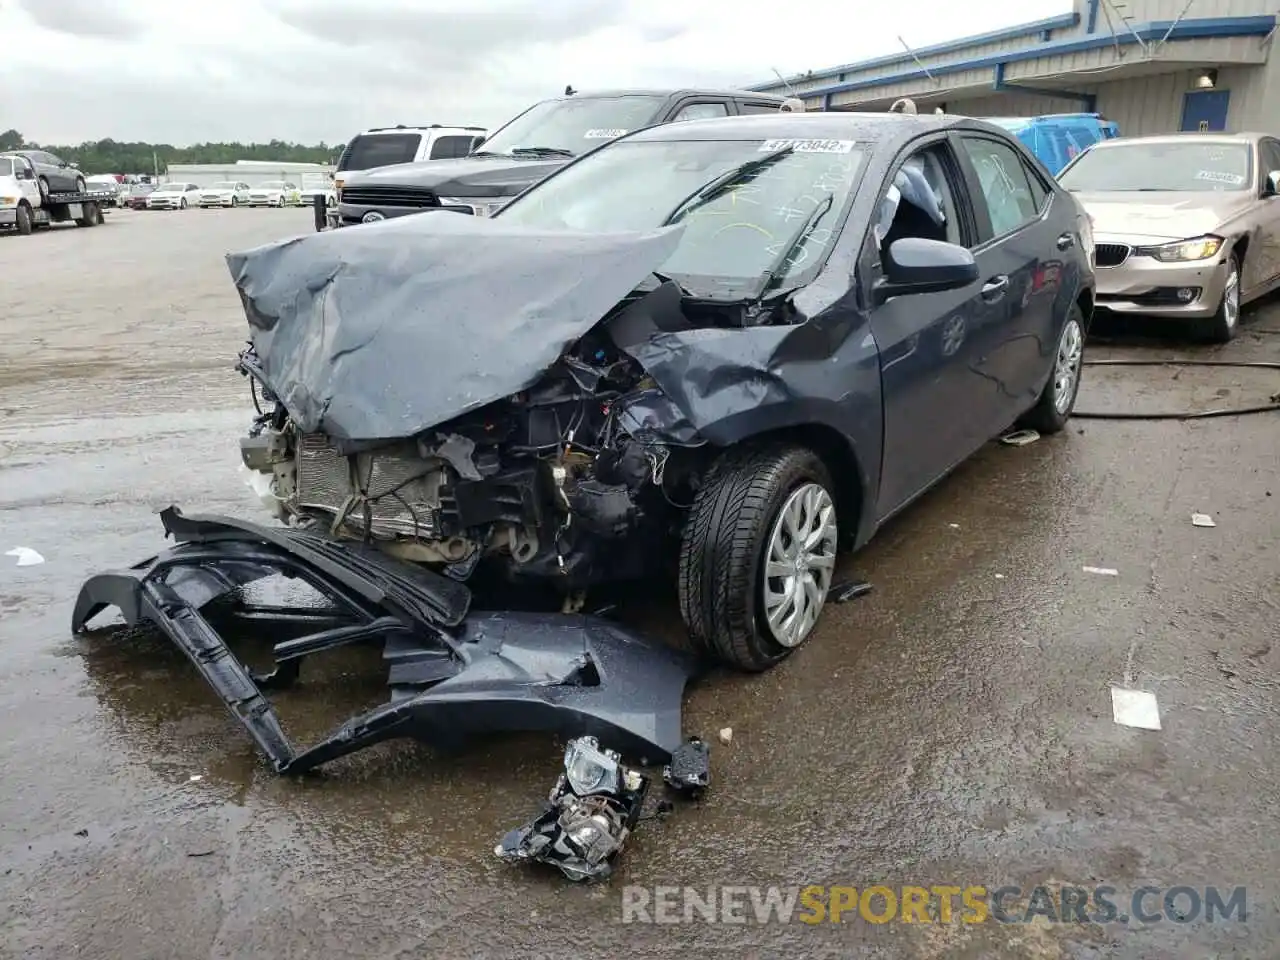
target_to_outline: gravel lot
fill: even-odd
[[[247,330],[222,254],[312,229],[310,210],[113,212],[103,227],[0,237],[4,300],[0,338],[0,957],[319,957],[623,957],[1266,958],[1280,939],[1280,850],[1276,846],[1280,552],[1279,415],[1181,422],[1079,420],[1065,435],[1021,448],[991,444],[845,565],[877,587],[869,597],[830,610],[809,646],[765,677],[717,676],[689,693],[686,726],[707,736],[731,725],[733,743],[713,748],[713,787],[704,803],[639,829],[611,884],[586,889],[494,861],[493,842],[534,811],[558,773],[559,748],[545,737],[503,739],[450,759],[406,743],[365,752],[301,783],[275,777],[177,652],[150,635],[70,635],[71,601],[86,574],[139,561],[162,545],[156,510],[168,505],[261,516],[238,474],[237,440],[250,414],[247,385],[231,366]],[[906,923],[622,925],[621,886],[756,884],[1110,886],[1247,886],[1246,921],[1095,925]],[[1261,401],[1280,387],[1266,371],[1091,367],[1080,409],[1163,409]],[[383,696],[376,664],[352,654],[281,699],[287,725],[301,741]],[[1126,336],[1093,346],[1091,356],[1280,359],[1280,307],[1255,308],[1240,339],[1222,350]],[[1128,679],[1158,695],[1164,729],[1140,731],[1113,723],[1109,687]],[[677,634],[674,607],[663,598],[642,626]],[[2,552],[20,545],[40,551],[46,563],[20,567]],[[1193,527],[1191,512],[1213,513],[1216,528]],[[1083,566],[1116,568],[1118,576],[1087,575]]]

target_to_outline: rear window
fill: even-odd
[[[421,141],[421,135],[416,133],[398,134],[363,134],[356,137],[345,149],[337,167],[338,171],[363,170],[388,165],[412,162],[416,157]]]

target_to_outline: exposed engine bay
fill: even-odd
[[[554,577],[570,589],[641,575],[653,548],[661,545],[680,502],[687,502],[687,472],[668,471],[673,445],[645,437],[635,411],[660,392],[653,380],[604,333],[596,331],[583,338],[537,385],[404,440],[342,444],[321,433],[304,433],[264,383],[253,395],[260,412],[240,446],[244,465],[259,475],[254,486],[281,520],[292,526],[322,525],[331,535],[373,543],[398,558],[435,566],[457,579],[468,579],[482,561],[493,559],[507,576]],[[240,357],[240,369],[255,378],[258,360],[252,344]],[[697,459],[686,456],[676,460],[687,467]]]

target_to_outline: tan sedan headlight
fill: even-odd
[[[1225,239],[1215,236],[1208,235],[1204,236],[1155,246],[1136,248],[1134,254],[1150,256],[1162,262],[1186,262],[1204,260],[1214,257],[1222,248]]]

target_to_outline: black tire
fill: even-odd
[[[84,178],[78,176],[75,181],[75,193],[84,193],[86,190],[86,183]]]
[[[1033,429],[1045,436],[1063,431],[1070,418],[1077,399],[1083,367],[1084,342],[1087,334],[1082,313],[1078,305],[1072,304],[1053,356],[1053,363],[1048,380],[1035,405],[1017,421],[1018,427]],[[1064,350],[1069,350],[1073,335],[1075,339],[1073,369],[1068,383],[1064,381]]]
[[[1233,250],[1227,261],[1228,274],[1222,298],[1214,315],[1203,322],[1203,333],[1205,338],[1214,343],[1227,343],[1234,339],[1239,328],[1241,309],[1239,297],[1241,266],[1241,259],[1238,253]]]
[[[38,188],[42,203],[42,206],[46,205],[50,194],[50,190],[48,182],[44,176],[40,176],[38,179]]]
[[[180,205],[179,209],[188,209],[188,203],[185,198],[181,198]]]
[[[789,496],[810,484],[818,484],[834,502],[829,471],[819,456],[805,447],[781,445],[766,447],[746,447],[727,452],[710,468],[686,518],[679,559],[678,588],[680,611],[697,652],[744,671],[760,672],[780,662],[812,635],[812,630],[791,647],[780,642],[769,627],[764,607],[764,568],[774,527]],[[830,586],[830,576],[821,600],[824,604]]]
[[[31,234],[33,229],[32,218],[32,213],[30,208],[25,202],[18,205],[16,216],[16,226],[17,232],[21,235],[26,236]]]

